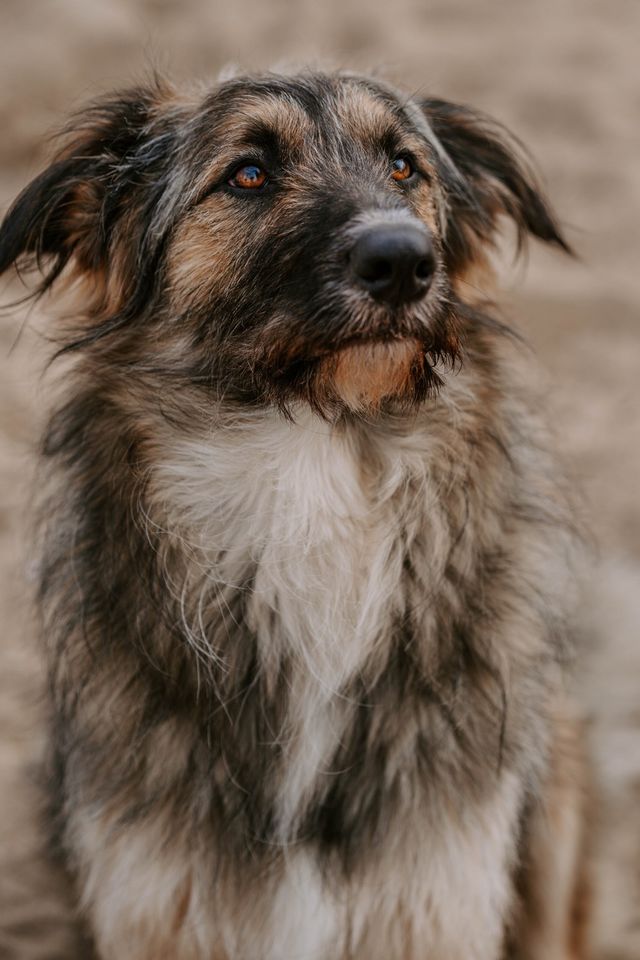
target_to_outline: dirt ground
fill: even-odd
[[[640,3],[636,0],[422,0],[261,0],[225,4],[202,0],[0,0],[0,212],[46,160],[48,132],[87,97],[142,76],[151,62],[177,78],[214,76],[227,63],[253,69],[281,63],[324,64],[380,70],[408,86],[473,103],[500,118],[530,146],[580,259],[575,261],[534,249],[526,266],[503,269],[509,310],[532,342],[544,375],[553,424],[576,487],[582,490],[598,558],[582,613],[591,648],[583,659],[580,692],[587,711],[603,800],[597,824],[593,951],[598,960],[638,960],[640,953],[640,334]],[[45,348],[29,327],[16,345],[25,311],[0,315],[0,959],[84,958],[67,918],[63,885],[41,862],[29,765],[38,752],[42,727],[39,703],[41,668],[29,620],[27,542],[30,464],[46,395],[40,376]],[[5,287],[2,300],[10,299],[17,287]]]

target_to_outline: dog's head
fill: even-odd
[[[437,366],[460,356],[461,282],[485,258],[501,214],[514,220],[521,240],[527,233],[567,249],[556,222],[513,141],[498,126],[466,108],[436,99],[414,100],[371,78],[311,73],[288,77],[269,75],[233,79],[200,96],[181,98],[161,82],[98,102],[78,117],[58,158],[17,198],[0,231],[0,272],[14,262],[36,263],[44,273],[39,290],[47,289],[61,274],[84,279],[85,315],[69,346],[106,351],[112,362],[177,376],[239,402],[289,406],[300,399],[325,415],[419,402],[438,381]]]

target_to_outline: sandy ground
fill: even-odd
[[[589,715],[603,801],[598,823],[594,955],[601,960],[640,959],[640,574],[640,333],[638,328],[640,296],[640,3],[636,0],[397,0],[394,4],[371,0],[250,0],[232,5],[200,0],[0,0],[0,210],[45,162],[47,132],[86,97],[142,75],[150,60],[178,77],[213,76],[227,62],[251,68],[287,61],[381,69],[411,87],[469,101],[503,119],[531,147],[581,260],[574,262],[534,250],[526,267],[504,272],[510,309],[534,345],[546,382],[553,423],[576,487],[582,490],[599,558],[582,615],[593,650],[584,657],[580,690]],[[84,958],[65,910],[64,886],[39,860],[29,765],[38,753],[42,728],[39,703],[41,667],[31,636],[26,555],[30,466],[44,394],[39,380],[43,345],[28,331],[12,350],[24,313],[17,310],[0,321],[0,959]]]

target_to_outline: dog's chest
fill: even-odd
[[[442,580],[458,533],[453,519],[459,477],[452,467],[446,477],[433,466],[436,431],[370,432],[366,438],[310,420],[294,426],[274,419],[175,443],[157,470],[156,491],[189,554],[195,589],[182,591],[186,630],[209,624],[212,604],[224,622],[224,630],[200,633],[199,644],[213,643],[215,660],[224,674],[235,648],[252,639],[258,664],[255,684],[238,691],[224,706],[232,721],[223,737],[222,805],[239,784],[247,820],[238,819],[239,842],[265,828],[260,851],[280,851],[272,882],[259,892],[259,901],[220,908],[237,919],[228,934],[229,954],[280,960],[283,956],[317,958],[351,956],[371,960],[422,960],[426,946],[434,960],[471,960],[496,955],[509,894],[515,830],[521,802],[521,785],[515,777],[491,778],[492,788],[458,806],[460,781],[444,782],[457,763],[455,729],[416,687],[410,670],[388,655],[408,619],[425,630],[406,640],[407,647],[430,646],[430,606],[438,602],[425,591]],[[460,923],[476,931],[477,953],[456,953]],[[260,943],[244,941],[238,931],[254,929],[245,907],[263,916]],[[488,766],[474,751],[465,758],[465,769]],[[354,870],[332,869],[352,849]],[[232,739],[251,716],[250,737]],[[206,598],[207,617],[189,597]],[[424,621],[416,620],[414,607],[420,600]],[[425,743],[434,746],[425,762]],[[277,683],[286,668],[286,684]]]
[[[375,677],[384,669],[391,639],[407,612],[407,569],[421,564],[421,580],[436,582],[445,563],[449,533],[447,513],[429,469],[429,444],[424,430],[352,432],[334,429],[312,418],[294,425],[274,419],[214,433],[210,439],[178,443],[161,468],[160,477],[185,542],[198,545],[191,571],[197,597],[220,611],[226,627],[216,635],[199,635],[198,646],[219,645],[213,652],[223,666],[230,632],[254,638],[265,708],[286,669],[285,702],[269,738],[278,741],[280,753],[276,833],[284,841],[299,821],[319,780],[333,776],[336,752],[361,705],[353,691],[356,678]],[[183,604],[189,629],[196,631],[203,618],[199,608],[189,613],[189,602]]]
[[[436,569],[446,549],[447,528],[446,511],[429,473],[429,444],[422,431],[368,435],[338,430],[313,418],[296,425],[274,419],[212,434],[208,440],[177,442],[157,471],[170,523],[180,531],[193,559],[192,576],[208,568],[208,585],[217,585],[220,603],[235,590],[244,589],[243,615],[250,630],[257,636],[265,670],[287,653],[326,689],[336,689],[374,653],[384,639],[390,619],[402,606],[406,566],[418,538],[423,549],[425,535],[432,537],[431,561]]]

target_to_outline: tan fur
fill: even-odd
[[[476,255],[453,279],[453,288],[457,294],[470,303],[481,305],[487,302],[492,302],[498,293],[498,281],[495,269],[489,257],[482,251],[478,250]]]
[[[233,142],[244,134],[247,123],[254,122],[257,114],[261,123],[277,131],[291,151],[302,150],[306,136],[311,128],[309,119],[302,108],[293,101],[284,102],[282,98],[266,96],[255,97],[248,94],[240,103],[232,118],[224,124],[225,149],[229,149]]]
[[[228,241],[228,233],[235,225],[232,204],[228,203],[228,210],[213,210],[204,202],[181,224],[172,243],[170,279],[174,301],[182,310],[189,302],[196,302],[210,286],[213,273],[221,287],[229,282],[242,256],[242,234],[238,238],[238,242],[231,245]]]
[[[374,142],[395,126],[387,108],[379,99],[357,85],[353,84],[345,87],[339,94],[337,111],[344,128],[355,142],[364,141],[370,141]],[[419,147],[420,151],[424,152],[423,146],[420,142]]]
[[[387,343],[354,344],[340,351],[337,355],[322,362],[318,377],[326,383],[326,388],[333,393],[353,411],[375,411],[384,399],[392,397],[402,398],[410,383],[412,366],[425,362],[420,344],[415,341],[396,341]]]

